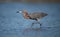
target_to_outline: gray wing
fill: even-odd
[[[42,17],[49,15],[47,13],[39,12],[34,12],[36,13],[31,13],[30,16],[32,18],[39,18],[37,19],[44,18]]]

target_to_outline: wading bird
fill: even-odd
[[[28,14],[27,10],[22,10],[24,11],[17,11],[17,13],[22,13],[24,18],[27,19],[36,20],[39,25],[40,23],[40,27],[41,26],[40,22],[38,22],[40,19],[48,15],[47,13],[39,12],[35,12]],[[36,23],[32,23],[32,24],[31,28],[34,24]]]

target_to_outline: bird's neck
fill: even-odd
[[[25,13],[23,13],[24,18],[29,19],[30,17],[26,11]]]

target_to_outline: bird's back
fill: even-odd
[[[32,18],[38,18],[39,19],[47,15],[46,13],[40,12],[41,13],[37,12],[35,12],[28,15]]]

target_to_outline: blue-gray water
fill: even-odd
[[[53,4],[28,4],[14,3],[0,3],[0,37],[60,37],[60,4],[55,4],[57,3]],[[19,14],[15,13],[19,10],[22,10],[25,9],[29,12],[27,13],[31,13],[37,11],[48,13],[48,16],[47,16],[40,20],[40,21],[42,24],[42,26],[40,30],[39,28],[39,24],[36,25],[36,24],[32,27],[35,28],[37,27],[37,29],[31,29],[31,26],[32,22],[36,22],[33,20],[28,20],[23,18],[22,14]]]

